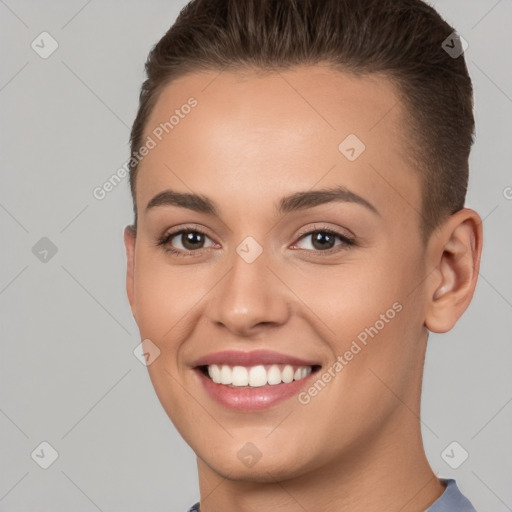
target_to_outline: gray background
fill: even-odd
[[[183,511],[199,497],[194,454],[179,436],[159,404],[145,368],[132,353],[140,339],[125,294],[125,267],[122,228],[133,221],[127,179],[100,201],[93,197],[92,190],[106,181],[129,157],[128,134],[135,114],[146,54],[172,23],[185,1],[28,1],[0,0],[0,42],[3,57],[0,75],[1,152],[0,221],[2,233],[2,263],[0,269],[2,352],[0,363],[0,511]],[[467,203],[484,217],[485,246],[479,282],[471,306],[451,333],[431,336],[427,355],[422,410],[424,443],[429,460],[439,476],[454,477],[480,512],[512,510],[512,387],[511,372],[512,246],[510,224],[512,205],[511,144],[512,92],[512,0],[438,0],[435,6],[469,43],[466,56],[475,90],[477,138],[471,157],[471,179]],[[48,31],[60,46],[48,59],[42,59],[30,46],[42,31]],[[58,451],[58,459],[45,471],[30,456],[44,440]],[[470,454],[461,466],[453,470],[440,455],[455,440]],[[57,254],[44,256],[31,248],[45,236],[57,247]],[[462,457],[456,446],[454,459]]]

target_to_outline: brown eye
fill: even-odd
[[[309,247],[301,247],[304,249],[316,252],[326,252],[330,251],[336,247],[341,245],[340,249],[351,245],[355,245],[355,242],[351,239],[331,229],[319,229],[312,231],[310,231],[301,236],[299,242],[306,240],[310,240]],[[338,238],[339,242],[336,242]]]
[[[329,233],[319,231],[312,233],[312,246],[319,250],[326,250],[334,247],[335,243],[335,236]]]
[[[183,229],[163,235],[163,237],[158,240],[157,245],[162,246],[167,251],[179,255],[189,255],[200,250],[214,245],[206,234],[197,229]],[[210,245],[205,245],[208,239],[210,241]]]
[[[205,235],[196,231],[184,231],[172,238],[178,238],[185,250],[201,249],[205,241]]]

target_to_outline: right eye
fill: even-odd
[[[165,235],[158,240],[157,245],[163,247],[164,250],[180,256],[189,256],[204,248],[205,239],[211,240],[206,233],[196,228],[192,229],[182,229],[164,234]]]

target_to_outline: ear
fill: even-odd
[[[483,239],[482,221],[479,215],[473,210],[465,208],[449,217],[430,239],[428,254],[428,268],[436,268],[429,276],[427,284],[427,304],[425,320],[425,325],[431,332],[442,333],[451,330],[469,305],[474,294],[479,272]]]
[[[134,295],[134,278],[135,256],[136,230],[134,225],[125,226],[124,233],[124,242],[126,253],[127,262],[126,283],[126,290],[133,316],[137,321],[136,315],[136,311]]]

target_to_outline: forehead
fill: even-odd
[[[341,185],[381,203],[391,199],[393,195],[412,195],[411,200],[419,199],[418,177],[411,171],[407,158],[407,131],[403,107],[391,81],[377,74],[359,77],[320,65],[298,67],[283,71],[216,71],[187,74],[166,85],[146,123],[144,140],[152,139],[155,145],[140,163],[137,181],[137,201],[140,211],[155,194],[166,188],[217,196],[220,201],[239,199],[245,206],[261,204],[261,198],[271,199],[299,190]],[[383,205],[385,209],[397,211],[397,201]]]

